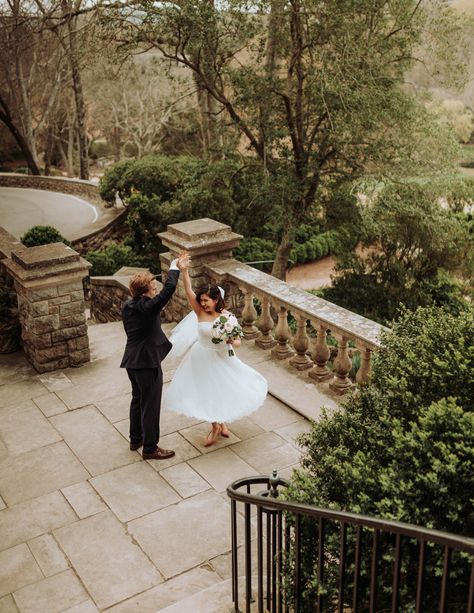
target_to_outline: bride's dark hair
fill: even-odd
[[[220,313],[224,310],[225,306],[224,300],[223,300],[220,289],[217,285],[208,285],[202,286],[196,291],[196,299],[199,305],[201,302],[201,296],[205,294],[217,302],[215,306],[215,310]]]

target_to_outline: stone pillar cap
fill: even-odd
[[[12,251],[10,260],[4,262],[5,266],[13,277],[21,284],[29,287],[49,285],[65,282],[86,276],[91,265],[74,250],[60,242]]]
[[[164,245],[176,252],[184,250],[190,251],[192,254],[209,253],[231,249],[237,247],[242,237],[242,235],[233,232],[230,226],[216,221],[209,218],[204,218],[196,220],[168,225],[167,231],[158,234]]]

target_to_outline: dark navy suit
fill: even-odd
[[[163,379],[161,363],[171,349],[172,345],[165,335],[161,327],[160,313],[175,291],[179,276],[179,270],[170,270],[164,287],[153,299],[146,296],[129,299],[122,307],[122,319],[127,337],[127,341],[121,364],[121,368],[126,368],[132,387],[132,398],[130,408],[130,441],[135,444],[143,440],[143,453],[154,453],[160,437],[159,426]]]

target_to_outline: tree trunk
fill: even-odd
[[[62,0],[62,5],[63,13],[67,18],[68,40],[67,50],[71,71],[76,111],[76,122],[78,142],[80,177],[82,179],[89,179],[88,143],[86,129],[86,111],[84,99],[77,44],[77,35],[75,25],[77,17],[71,17],[67,0]]]
[[[284,281],[286,280],[286,270],[287,272],[289,258],[292,247],[292,242],[289,229],[285,229],[284,233],[277,250],[271,273],[275,277]]]
[[[39,175],[41,174],[40,170],[24,136],[16,126],[12,118],[8,107],[6,103],[0,95],[0,119],[11,133],[23,154],[26,162],[31,174],[35,175]]]

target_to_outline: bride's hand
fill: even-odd
[[[190,261],[190,257],[188,252],[184,251],[179,254],[178,259],[177,265],[180,271],[184,271],[188,269],[189,267]]]

